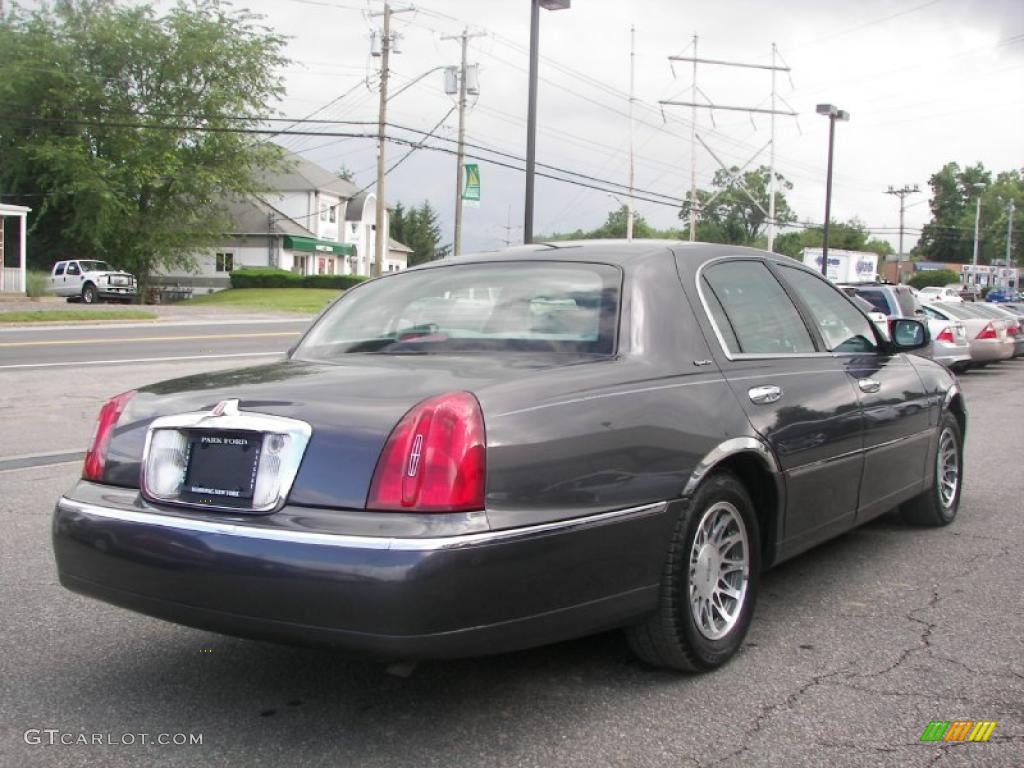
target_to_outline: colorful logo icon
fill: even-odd
[[[939,741],[954,742],[964,741],[983,742],[987,741],[991,735],[997,723],[996,721],[931,721],[925,729],[920,738],[921,742],[935,742]]]

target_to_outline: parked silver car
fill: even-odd
[[[970,346],[967,337],[966,329],[962,321],[955,319],[946,319],[925,314],[932,341],[932,359],[952,370],[959,373],[969,369],[971,362]]]
[[[1006,323],[1008,336],[1014,341],[1015,346],[1014,357],[1024,355],[1024,321],[1018,314],[993,303],[978,302],[968,307],[968,310],[985,317],[1001,319]]]
[[[949,321],[959,320],[964,326],[969,346],[972,366],[983,367],[990,363],[1011,358],[1014,354],[1015,348],[1014,342],[1007,334],[1005,322],[1000,319],[988,318],[972,312],[970,303],[929,302],[922,308],[926,316]]]

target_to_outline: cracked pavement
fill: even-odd
[[[381,665],[324,652],[226,638],[138,616],[72,594],[57,587],[47,533],[52,502],[77,474],[77,465],[0,472],[4,619],[0,627],[0,765],[117,766],[137,765],[470,766],[831,766],[1024,766],[1024,587],[1021,458],[1024,454],[1024,359],[964,375],[962,384],[970,410],[963,498],[959,518],[946,529],[912,529],[889,515],[765,573],[754,625],[739,656],[715,674],[688,677],[649,669],[635,661],[618,632],[494,658],[420,664],[407,678],[387,674]],[[203,746],[26,746],[22,735],[28,728],[57,728],[75,733],[202,732]],[[997,720],[988,743],[920,743],[919,737],[930,720]],[[31,424],[6,424],[14,435]]]

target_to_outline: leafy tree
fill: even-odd
[[[721,168],[714,174],[711,190],[697,190],[697,239],[701,241],[740,244],[754,244],[765,232],[768,224],[770,169],[766,165],[739,175],[740,184],[733,179],[740,173],[736,166],[727,171]],[[797,220],[784,194],[794,186],[780,174],[776,173],[776,195],[775,214],[777,226],[782,227]],[[682,207],[679,218],[688,220],[692,203],[687,198]]]
[[[894,252],[892,246],[886,241],[872,238],[866,226],[855,217],[846,222],[831,221],[830,225],[829,238],[830,248],[846,250],[874,252],[883,257]],[[824,242],[824,230],[822,226],[805,225],[802,230],[786,233],[776,238],[775,251],[799,259],[804,248],[821,248]]]
[[[437,214],[428,201],[424,200],[418,208],[407,209],[400,203],[396,204],[390,215],[390,236],[413,249],[408,260],[409,266],[443,258],[449,254],[450,245],[440,245],[441,235]]]
[[[932,195],[929,201],[932,217],[924,226],[921,237],[915,252],[926,260],[945,262],[970,262],[973,255],[973,238],[976,201],[981,196],[983,221],[988,221],[998,213],[986,198],[985,190],[979,190],[974,184],[984,184],[986,188],[991,184],[991,173],[980,163],[963,169],[954,161],[945,165],[929,179]],[[985,257],[980,260],[988,263],[993,249],[983,240],[982,244]]]
[[[535,240],[539,242],[572,240],[625,238],[627,233],[628,207],[624,205],[619,208],[609,212],[604,223],[596,229],[585,231],[580,229],[567,233],[554,233],[550,235],[536,235]],[[670,239],[677,239],[681,236],[677,230],[658,230],[647,223],[643,216],[638,213],[634,212],[634,218],[633,237],[639,239],[663,238]]]
[[[31,11],[14,6],[0,26],[0,61],[4,61],[4,76],[0,80],[0,186],[15,201],[33,206],[34,263],[39,267],[65,256],[102,258],[135,273],[143,284],[160,267],[192,267],[194,252],[215,242],[229,226],[224,204],[234,197],[260,192],[260,171],[281,161],[279,148],[250,135],[226,129],[256,128],[268,102],[280,97],[284,38],[260,24],[259,17],[217,0],[182,1],[160,16],[151,5],[119,5],[107,0],[61,0]]]
[[[354,173],[346,165],[342,165],[336,172],[336,176],[341,179],[350,183],[354,183]]]
[[[913,287],[919,289],[930,286],[938,286],[940,287],[952,284],[958,284],[960,281],[960,277],[956,272],[949,270],[929,270],[915,273],[907,282]]]

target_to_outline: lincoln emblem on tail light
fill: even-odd
[[[418,433],[414,438],[409,459],[407,473],[408,477],[415,477],[417,472],[422,453],[423,437],[423,433]]]

